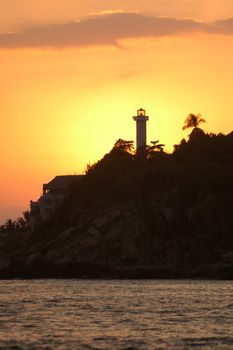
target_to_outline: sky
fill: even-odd
[[[138,108],[144,107],[149,115],[148,130],[148,142],[158,140],[166,145],[165,149],[171,153],[174,144],[188,136],[188,131],[181,131],[184,121],[189,113],[201,113],[207,122],[203,127],[206,132],[223,133],[227,134],[233,130],[233,0],[227,0],[76,0],[0,0],[0,91],[1,95],[0,112],[1,123],[0,152],[1,175],[0,180],[0,224],[10,217],[16,220],[29,206],[29,201],[38,199],[41,194],[42,184],[49,182],[55,175],[82,174],[87,164],[98,160],[111,149],[117,139],[135,140],[135,123],[132,119]]]

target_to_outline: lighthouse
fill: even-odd
[[[136,122],[136,143],[137,153],[140,149],[142,150],[146,145],[146,122],[150,119],[148,118],[150,117],[146,116],[146,112],[144,109],[140,108],[137,112],[137,116],[134,116],[133,118]]]

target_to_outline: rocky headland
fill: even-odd
[[[124,143],[116,146],[98,162],[88,167],[86,175],[81,184],[73,184],[65,201],[49,219],[32,232],[29,228],[9,233],[2,230],[0,237],[0,278],[155,278],[189,278],[212,279],[233,279],[233,136],[201,134],[181,143],[175,147],[174,153],[156,152],[145,159],[137,159],[130,150],[124,147]]]

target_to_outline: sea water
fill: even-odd
[[[182,350],[187,349],[233,349],[233,282],[213,281],[180,281],[138,280],[134,281],[72,280],[8,280],[0,282],[0,349],[24,350],[41,349],[54,349],[58,350],[69,349],[150,349]]]

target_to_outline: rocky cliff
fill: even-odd
[[[63,277],[114,278],[233,278],[233,138],[201,135],[201,140],[192,140],[188,143],[182,142],[176,149],[173,155],[162,153],[155,153],[152,159],[138,160],[123,149],[114,149],[101,160],[89,168],[82,184],[70,189],[70,193],[63,204],[48,221],[44,223],[34,232],[0,233],[0,277]]]
[[[131,200],[123,204],[111,205],[81,213],[77,219],[77,224],[59,232],[53,232],[49,234],[45,232],[32,233],[25,233],[24,237],[16,235],[2,237],[2,252],[0,262],[0,276],[5,277],[122,277],[151,278],[156,277],[165,278],[188,277],[233,278],[233,253],[226,247],[221,235],[226,229],[226,210],[219,204],[218,210],[213,204],[214,198],[206,198],[199,201],[189,209],[175,208],[173,201],[175,197],[174,193],[158,199],[153,195],[143,200]],[[18,244],[12,245],[14,240],[18,240]],[[232,208],[228,214],[232,216]]]

